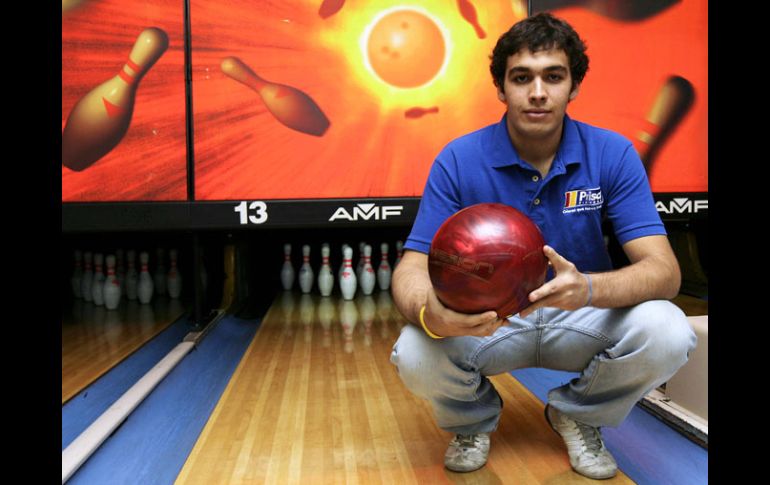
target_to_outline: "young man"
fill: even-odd
[[[456,434],[445,454],[445,466],[454,471],[472,471],[485,465],[490,445],[489,434],[496,429],[503,403],[487,377],[525,367],[541,367],[582,373],[566,385],[550,390],[545,411],[547,423],[564,438],[573,470],[595,479],[614,477],[618,466],[601,439],[600,426],[618,426],[644,395],[670,378],[686,361],[697,340],[682,312],[667,300],[677,295],[680,284],[679,268],[654,203],[644,168],[630,141],[615,133],[572,120],[566,113],[567,104],[576,97],[588,66],[585,45],[570,25],[545,12],[520,21],[498,39],[490,67],[499,98],[508,109],[500,122],[454,140],[439,154],[432,167],[404,255],[393,276],[394,303],[412,324],[405,326],[390,355],[405,385],[415,394],[430,401],[439,427]],[[475,315],[459,314],[441,305],[430,284],[427,255],[434,234],[444,220],[464,207],[483,202],[502,202],[523,211],[539,226],[547,242],[543,250],[551,265],[546,283],[530,294],[531,306],[505,321],[491,311]],[[602,222],[607,217],[631,264],[614,271],[603,239]]]

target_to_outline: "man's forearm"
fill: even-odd
[[[631,306],[645,301],[659,299],[671,299],[677,295],[681,284],[681,276],[678,263],[662,258],[649,258],[617,270],[604,273],[589,274],[592,282],[592,291],[591,306],[603,308],[615,308]]]
[[[421,307],[427,302],[427,293],[431,285],[430,279],[427,270],[414,265],[404,265],[402,261],[396,268],[393,275],[392,288],[393,299],[400,313],[410,322],[419,326],[419,314]]]

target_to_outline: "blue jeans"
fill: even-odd
[[[582,308],[575,311],[546,308],[539,309],[525,319],[511,317],[508,324],[487,337],[455,337],[433,340],[419,326],[407,324],[393,347],[390,361],[397,366],[401,380],[412,393],[430,401],[438,426],[451,433],[470,434],[495,431],[503,408],[501,398],[487,377],[522,368],[537,367],[582,373],[570,382],[549,392],[548,400],[553,407],[576,420],[594,426],[618,426],[630,412],[637,401],[650,391],[668,380],[687,360],[688,354],[696,346],[696,337],[683,312],[669,301],[647,301],[633,307],[617,309]]]

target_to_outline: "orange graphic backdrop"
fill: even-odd
[[[482,40],[452,1],[392,1],[348,2],[336,13],[323,19],[319,14],[319,1],[256,2],[246,1],[227,2],[227,6],[201,1],[192,1],[192,30],[195,127],[196,197],[203,199],[261,199],[420,196],[432,161],[443,146],[453,138],[499,120],[504,106],[497,100],[489,71],[487,58],[497,39],[490,33],[502,31],[521,18],[514,13],[511,1],[474,1],[478,22],[488,34]],[[435,60],[431,55],[442,56],[440,70],[427,84],[405,88],[384,81],[369,66],[367,35],[382,15],[402,9],[420,12],[444,33],[444,53],[433,43],[424,43],[425,37],[406,38],[399,59],[405,59],[415,51],[430,50],[422,61],[404,66],[407,70],[419,69]],[[322,136],[313,136],[287,128],[271,114],[258,93],[222,74],[220,66],[223,57],[238,57],[258,75],[273,82],[289,85],[309,95],[327,116],[331,125]],[[432,110],[419,116],[412,108]],[[378,53],[386,46],[374,46]]]
[[[657,103],[672,95],[661,90],[672,75],[686,80],[693,88],[692,103],[647,168],[653,192],[708,192],[708,0],[679,0],[652,16],[635,21],[617,20],[584,8],[551,9],[552,13],[567,20],[586,41],[591,65],[578,96],[567,111],[574,118],[619,132],[639,145],[639,131],[653,132],[647,120]],[[611,4],[636,2],[605,2]]]
[[[76,171],[62,165],[62,201],[156,201],[187,200],[184,56],[183,31],[184,24],[183,3],[177,0],[154,0],[150,2],[128,2],[117,0],[86,0],[81,2],[67,2],[76,6],[62,13],[62,129],[77,102],[100,84],[115,77],[122,71],[141,32],[150,27],[155,27],[165,32],[169,40],[168,48],[138,83],[130,127],[117,145],[109,152],[84,170]]]
[[[193,128],[196,200],[286,199],[420,196],[433,158],[449,140],[499,120],[504,111],[491,80],[488,58],[499,35],[527,14],[524,0],[462,0],[389,0],[362,2],[338,0],[232,1],[222,2],[191,0]],[[161,28],[169,37],[169,47],[139,83],[130,127],[120,142],[100,159],[81,172],[62,166],[62,201],[184,200],[186,196],[185,94],[182,1],[137,2],[130,8],[116,0],[91,0],[62,15],[62,130],[73,107],[85,94],[121,71],[140,32],[149,27]],[[681,0],[648,17],[634,21],[620,20],[566,1],[552,12],[567,19],[586,40],[592,64],[577,98],[567,110],[573,118],[617,131],[639,144],[642,129],[655,136],[655,126],[646,119],[661,111],[662,86],[674,75],[692,88],[692,102],[648,166],[654,192],[707,191],[707,93],[707,0]]]

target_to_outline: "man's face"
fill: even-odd
[[[566,53],[560,49],[545,50],[533,53],[525,48],[508,58],[504,83],[504,91],[498,87],[498,98],[508,106],[507,121],[509,133],[514,140],[521,141],[529,139],[542,139],[559,132],[568,102],[577,96],[579,85],[572,89],[572,80]]]

